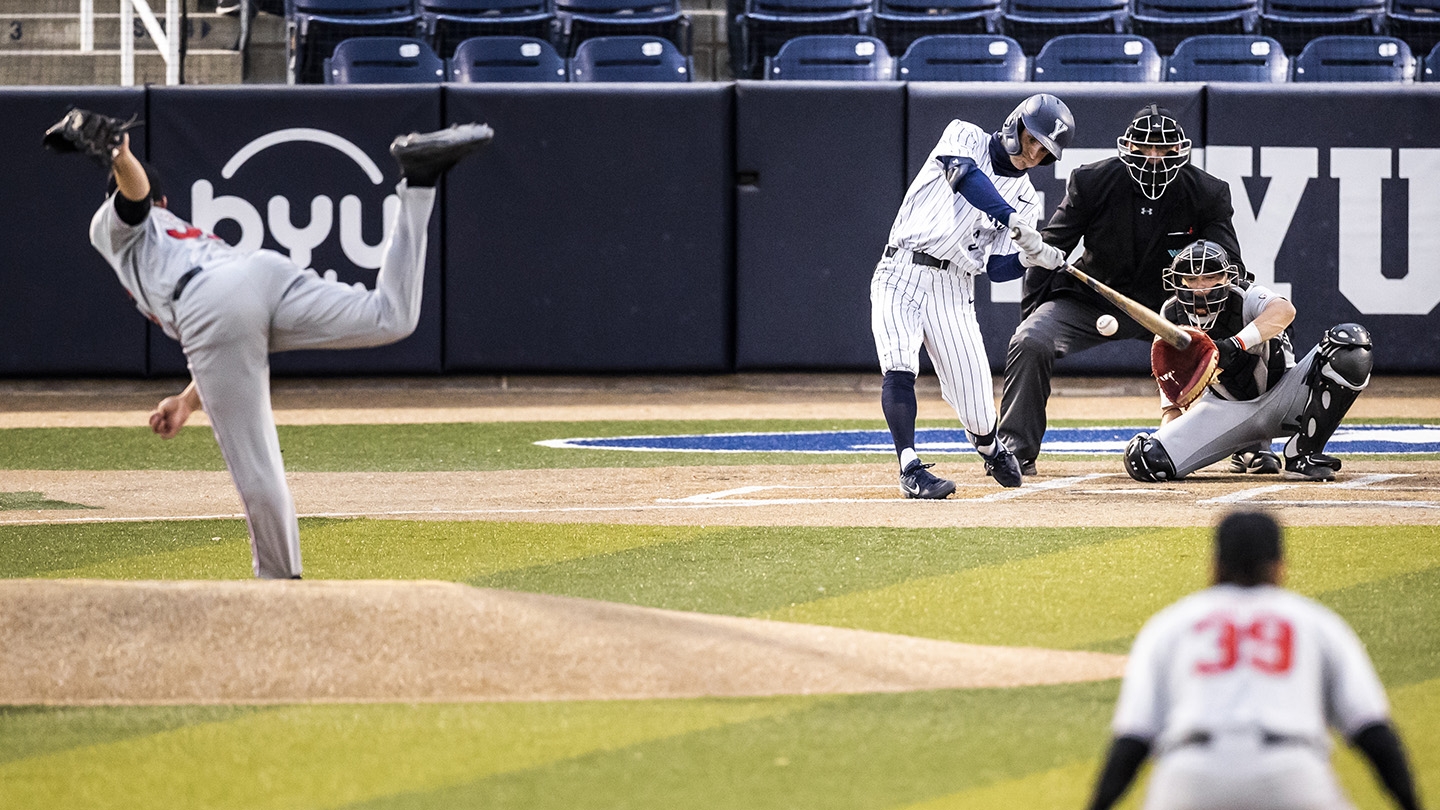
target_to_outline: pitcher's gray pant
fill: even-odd
[[[1226,741],[1222,738],[1209,745],[1182,747],[1161,756],[1150,779],[1143,810],[1353,810],[1340,788],[1329,763],[1329,753],[1316,746],[1299,744],[1265,745],[1257,742]]]
[[[1237,452],[1259,446],[1269,450],[1271,438],[1293,433],[1299,429],[1299,418],[1310,396],[1310,390],[1305,382],[1318,353],[1318,345],[1282,377],[1276,386],[1254,400],[1242,401],[1224,400],[1208,391],[1182,415],[1160,428],[1153,436],[1164,448],[1175,467],[1177,476],[1184,476]]]
[[[435,188],[410,189],[403,181],[397,188],[401,207],[387,239],[374,290],[323,279],[312,270],[301,270],[287,257],[265,249],[204,270],[195,276],[176,305],[176,323],[192,375],[228,468],[242,500],[249,527],[255,576],[263,578],[287,578],[301,574],[298,524],[293,499],[287,485],[270,400],[269,353],[297,349],[370,347],[394,342],[411,334],[417,325],[421,305],[428,224],[435,197]]]

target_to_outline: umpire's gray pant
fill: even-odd
[[[269,353],[297,349],[369,347],[394,342],[409,335],[417,325],[423,288],[427,230],[436,189],[409,189],[403,181],[397,189],[401,207],[388,236],[374,290],[320,278],[313,270],[301,270],[287,257],[265,249],[204,270],[189,284],[176,307],[176,326],[195,382],[218,443],[242,501],[250,531],[254,573],[260,578],[288,578],[302,573],[296,510],[284,474],[283,461],[270,403]]]

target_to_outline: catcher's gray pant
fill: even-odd
[[[1055,360],[1111,341],[1135,337],[1144,331],[1133,320],[1122,316],[1117,334],[1109,337],[1100,334],[1095,327],[1097,317],[1110,311],[1086,301],[1067,297],[1050,300],[1039,305],[1017,328],[1008,345],[999,422],[999,439],[1019,458],[1026,461],[1037,457],[1047,425],[1046,409],[1051,390],[1051,380]]]
[[[1161,756],[1150,778],[1143,810],[1353,810],[1340,788],[1329,763],[1329,754],[1317,746],[1299,744],[1265,745],[1254,736],[1246,738],[1219,738],[1209,745],[1181,747]]]
[[[418,322],[422,294],[428,223],[436,194],[433,188],[409,189],[403,181],[397,189],[401,205],[394,226],[388,235],[374,290],[320,278],[313,270],[302,270],[282,254],[264,250],[207,268],[194,277],[176,306],[176,323],[191,372],[226,463],[240,495],[249,526],[255,575],[262,578],[288,578],[301,574],[298,525],[294,503],[284,477],[283,461],[270,403],[269,353],[297,349],[366,347],[387,344],[409,336]]]
[[[919,375],[919,351],[922,341],[939,378],[943,399],[954,408],[964,428],[979,437],[990,433],[996,423],[992,376],[974,307],[974,276],[951,269],[944,270],[912,263],[904,251],[879,261],[871,282],[872,329],[882,373],[897,370]]]
[[[1300,428],[1298,420],[1310,396],[1310,390],[1305,381],[1318,355],[1318,345],[1281,377],[1277,385],[1254,400],[1240,401],[1225,400],[1208,391],[1182,415],[1160,428],[1152,437],[1163,446],[1175,468],[1177,476],[1184,476],[1240,451],[1260,446],[1268,450],[1272,438],[1293,433]]]

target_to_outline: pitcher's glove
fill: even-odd
[[[62,119],[47,130],[43,139],[43,146],[59,153],[77,152],[82,153],[94,160],[107,170],[111,168],[115,150],[121,146],[126,132],[143,124],[136,115],[126,121],[73,107]]]
[[[1178,350],[1158,338],[1153,341],[1151,355],[1152,371],[1161,391],[1169,401],[1183,408],[1187,407],[1199,397],[1219,373],[1219,351],[1211,338],[1203,331],[1194,327],[1182,327],[1192,337],[1188,349]]]

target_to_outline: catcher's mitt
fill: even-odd
[[[1187,407],[1200,396],[1219,373],[1218,358],[1219,351],[1210,337],[1200,329],[1193,327],[1183,327],[1192,338],[1188,349],[1180,350],[1157,338],[1152,345],[1151,357],[1152,371],[1162,393],[1172,402],[1181,407]]]
[[[80,152],[93,159],[107,170],[111,168],[114,150],[122,145],[124,133],[143,124],[136,115],[126,121],[73,107],[62,119],[47,130],[43,139],[43,146],[57,152]]]

